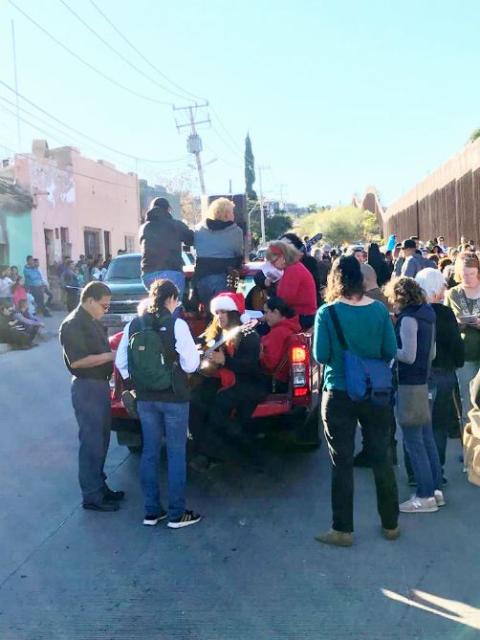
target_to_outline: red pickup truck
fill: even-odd
[[[320,369],[313,359],[311,352],[312,336],[307,333],[297,333],[290,338],[288,355],[290,371],[289,389],[287,393],[277,393],[267,396],[256,408],[253,418],[264,421],[265,428],[287,429],[293,433],[292,441],[314,447],[320,445],[319,422],[319,397]],[[122,378],[116,370],[111,382],[112,392],[111,398],[112,420],[112,430],[116,431],[119,444],[128,446],[133,453],[141,450],[141,432],[139,421],[131,418],[127,413],[121,399],[123,388]],[[192,311],[185,313],[185,318],[194,336],[200,335],[206,324],[206,316]],[[255,272],[261,265],[249,264],[242,273],[239,289],[246,294],[246,283],[252,280]],[[118,332],[109,339],[113,350],[118,346],[122,333]]]

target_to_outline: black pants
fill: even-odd
[[[40,313],[45,314],[44,291],[44,286],[43,285],[39,286],[31,286],[28,290],[32,295],[34,299],[36,308]]]
[[[33,338],[27,331],[20,331],[14,328],[10,327],[6,327],[1,329],[0,336],[0,342],[3,342],[15,347],[23,347],[23,348],[31,346]]]
[[[101,503],[107,487],[104,466],[109,446],[111,422],[110,393],[108,381],[104,380],[73,378],[71,390],[72,402],[79,429],[79,481],[84,503]]]
[[[331,487],[332,495],[333,529],[343,532],[353,532],[353,462],[356,426],[358,422],[362,423],[364,439],[371,462],[375,480],[377,499],[377,508],[383,528],[394,529],[398,523],[398,492],[390,454],[390,447],[392,411],[391,407],[380,407],[369,402],[353,403],[345,391],[333,390],[323,392],[322,403],[322,417],[332,465],[332,482]]]
[[[244,452],[241,445],[247,443],[250,437],[249,424],[253,413],[257,405],[266,394],[262,384],[256,385],[238,383],[228,389],[220,390],[220,381],[215,378],[207,378],[202,383],[192,391],[190,405],[189,428],[193,437],[195,450],[208,456],[221,459],[237,461],[244,459]]]

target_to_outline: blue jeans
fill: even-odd
[[[160,454],[163,436],[166,440],[168,467],[168,486],[169,500],[168,513],[169,519],[177,519],[185,512],[186,464],[186,448],[189,413],[189,403],[175,403],[156,401],[137,401],[137,410],[140,418],[143,437],[143,449],[140,466],[140,475],[142,488],[144,495],[146,514],[154,515],[160,513],[161,509],[159,490]]]
[[[433,434],[433,430],[431,424],[415,427],[414,426],[402,427],[404,445],[408,454],[417,485],[416,495],[421,498],[432,497],[434,494],[434,490],[441,489],[442,485],[442,472],[437,448]]]
[[[201,303],[205,305],[208,309],[211,300],[220,293],[225,291],[227,287],[227,277],[225,273],[221,273],[217,274],[210,274],[199,279],[196,285],[199,298]]]
[[[156,280],[163,279],[169,280],[175,284],[179,291],[179,300],[182,301],[185,289],[185,277],[182,271],[168,270],[162,270],[143,274],[142,275],[142,281],[147,291],[149,291],[150,287]]]
[[[103,499],[106,487],[104,467],[110,440],[111,415],[110,400],[110,391],[108,381],[104,380],[86,379],[74,377],[72,383],[71,391],[72,401],[79,429],[79,480],[84,503],[100,503]]]

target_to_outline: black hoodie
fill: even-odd
[[[154,207],[146,213],[146,221],[140,228],[139,233],[142,255],[142,274],[165,270],[183,271],[183,262],[181,252],[183,243],[188,246],[193,245],[193,232],[182,221],[174,219],[168,211]]]

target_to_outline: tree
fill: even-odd
[[[336,246],[346,243],[350,243],[361,240],[366,240],[373,235],[381,235],[376,218],[371,212],[351,206],[329,210],[319,211],[299,219],[294,230],[300,236],[307,235],[312,236],[319,232],[323,232],[323,237],[325,241]]]
[[[277,239],[292,228],[292,220],[288,215],[276,214],[270,217],[265,215],[265,235],[267,241]],[[250,219],[250,231],[253,240],[257,243],[261,241],[261,233],[260,212],[257,206],[252,213]]]
[[[373,240],[373,238],[377,238],[381,237],[382,232],[376,215],[367,209],[362,225],[363,229],[363,237],[369,240]]]
[[[256,178],[255,173],[255,161],[252,149],[251,140],[248,132],[245,141],[245,153],[244,157],[245,161],[245,190],[247,197],[248,201],[257,201],[257,195],[253,187]]]
[[[478,128],[471,134],[470,138],[470,142],[472,142],[472,143],[479,138],[480,138],[480,128]]]

